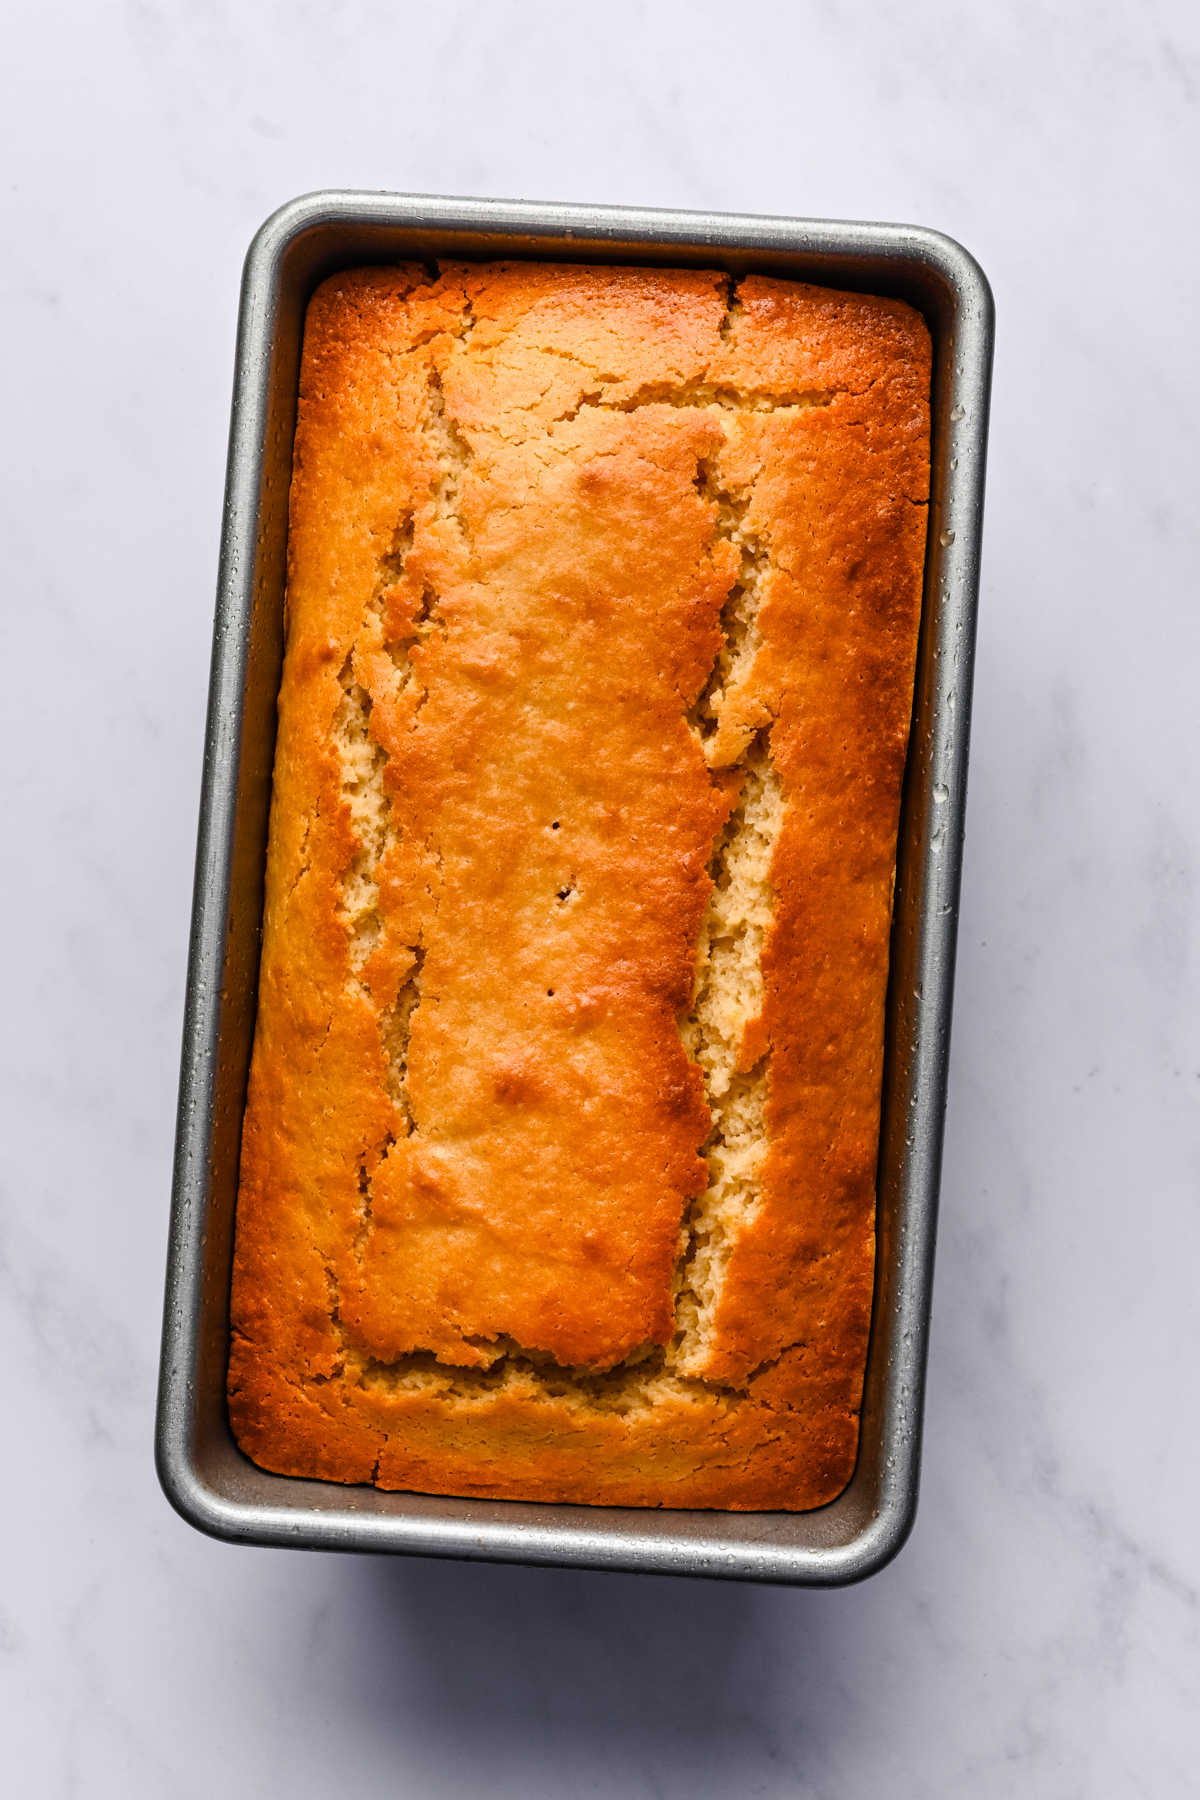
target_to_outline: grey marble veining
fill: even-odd
[[[0,1738],[25,1795],[99,1797],[393,1793],[426,1797],[894,1799],[1170,1800],[1197,1792],[1200,1587],[1196,1370],[1200,1367],[1200,875],[1197,344],[1200,28],[1184,0],[978,8],[682,4],[298,5],[20,5],[7,26],[3,269],[5,868],[0,894],[6,961],[0,1250],[0,1372],[8,1453],[0,1486]],[[238,270],[251,231],[281,199],[327,184],[918,220],[958,235],[982,260],[997,293],[998,346],[963,920],[921,1515],[901,1559],[862,1589],[819,1594],[565,1573],[236,1551],[198,1538],[169,1513],[152,1476],[151,1423],[183,974]]]

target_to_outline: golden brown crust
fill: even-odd
[[[234,1275],[230,1410],[239,1443],[265,1468],[391,1488],[619,1504],[801,1509],[833,1498],[852,1473],[871,1299],[874,1193],[891,891],[919,609],[928,477],[929,335],[903,304],[769,280],[687,272],[531,265],[357,270],[326,281],[308,308],[292,494],[286,636],[257,1024],[245,1122]]]

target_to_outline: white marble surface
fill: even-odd
[[[5,881],[0,1360],[7,1451],[0,1483],[0,1740],[24,1796],[379,1795],[617,1800],[793,1795],[808,1800],[1180,1796],[1200,1792],[1197,1381],[1200,1358],[1200,1047],[1196,372],[1200,30],[1186,0],[963,8],[937,4],[518,4],[19,3],[5,15],[3,188]],[[856,1591],[817,1594],[525,1570],[240,1552],[199,1538],[171,1514],[154,1484],[151,1427],[185,946],[238,269],[252,229],[285,196],[333,184],[914,219],[959,235],[994,280],[999,334],[961,958],[921,1517],[892,1569]]]

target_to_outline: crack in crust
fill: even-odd
[[[391,835],[391,804],[383,776],[388,754],[370,733],[371,696],[354,675],[352,654],[340,672],[342,695],[334,721],[334,734],[341,770],[340,794],[347,808],[359,844],[342,882],[341,909],[349,937],[349,957],[357,987],[364,994],[370,993],[361,973],[381,939],[383,926],[379,905],[378,869]]]
[[[376,582],[365,612],[364,631],[347,656],[339,677],[342,694],[332,729],[341,771],[340,789],[358,845],[342,880],[341,912],[348,930],[350,962],[358,992],[371,1001],[365,966],[383,941],[384,923],[380,908],[379,878],[382,860],[398,839],[385,773],[389,754],[371,731],[372,694],[356,673],[362,650],[377,646],[384,650],[396,672],[390,698],[399,699],[421,675],[411,653],[445,625],[438,595],[426,581],[412,612],[412,625],[397,635],[389,630],[389,602],[396,587],[405,581],[417,530],[416,513],[407,513],[398,521],[389,549],[380,557]],[[381,1147],[378,1160],[385,1160],[398,1138],[412,1136],[417,1129],[408,1083],[408,1057],[413,1018],[419,1008],[425,949],[421,941],[405,946],[412,962],[392,1002],[378,1013],[386,1082],[397,1125]],[[428,376],[422,430],[437,467],[429,502],[434,519],[450,526],[466,547],[468,540],[460,510],[461,481],[470,457],[470,446],[447,415],[440,371],[434,366]],[[372,1227],[372,1175],[365,1155],[359,1159],[360,1223],[355,1236],[355,1256],[361,1262]],[[463,343],[475,326],[469,301],[455,339]],[[415,709],[418,714],[428,691],[423,688]],[[333,1313],[340,1332],[338,1308]]]
[[[723,604],[719,621],[722,641],[706,683],[688,713],[689,723],[701,738],[710,767],[721,769],[740,763],[765,718],[755,714],[748,688],[762,639],[760,616],[770,564],[768,549],[746,523],[752,490],[734,490],[722,478],[719,459],[700,459],[695,484],[700,495],[715,508],[715,542],[724,541],[737,555],[737,570]]]
[[[768,733],[760,732],[743,761],[741,794],[714,850],[709,872],[714,888],[702,923],[697,958],[697,988],[691,1011],[679,1026],[684,1046],[702,1072],[712,1124],[703,1151],[709,1170],[708,1186],[689,1206],[683,1222],[675,1279],[676,1331],[670,1353],[671,1365],[686,1374],[701,1374],[710,1347],[724,1276],[737,1236],[752,1220],[759,1201],[761,1164],[765,1153],[769,1051],[762,1052],[748,1069],[741,1066],[746,1029],[761,1017],[764,997],[762,951],[775,906],[769,873],[783,812],[783,794],[769,755]]]
[[[678,382],[667,381],[642,384],[626,396],[606,397],[606,388],[617,384],[614,378],[601,378],[597,384],[585,390],[573,405],[550,421],[551,427],[571,422],[585,411],[607,411],[629,414],[651,405],[665,405],[681,409],[718,408],[726,412],[747,412],[771,413],[832,405],[840,390],[747,388],[701,380]]]

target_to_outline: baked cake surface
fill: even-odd
[[[928,495],[930,350],[924,322],[902,303],[750,276],[534,264],[367,268],[328,279],[308,307],[291,498],[287,608],[257,1025],[244,1127],[232,1298],[231,1419],[242,1449],[272,1471],[427,1492],[636,1505],[802,1510],[834,1498],[853,1473],[871,1305],[885,988],[899,802],[911,707]]]

